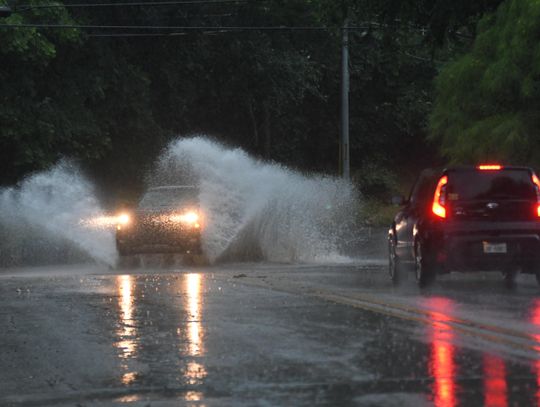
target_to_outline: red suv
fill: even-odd
[[[532,169],[525,167],[493,165],[480,165],[476,167],[452,167],[442,171],[424,170],[413,188],[409,198],[395,217],[388,235],[389,267],[392,280],[397,283],[402,275],[404,265],[413,265],[419,286],[424,286],[432,282],[436,275],[456,271],[496,270],[501,271],[507,284],[512,285],[518,272],[535,273],[540,284],[540,181]]]

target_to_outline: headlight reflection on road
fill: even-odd
[[[124,371],[129,369],[127,361],[136,356],[137,346],[137,340],[136,342],[137,332],[133,317],[134,307],[134,301],[133,294],[135,283],[134,277],[129,275],[122,275],[117,277],[118,294],[120,311],[120,327],[117,332],[119,340],[115,345],[120,351],[120,358],[125,362],[123,365]],[[136,378],[136,372],[125,372],[121,379],[123,384],[131,384]]]
[[[185,396],[185,400],[188,401],[200,401],[202,400],[204,396],[202,392],[194,391],[188,391]]]
[[[191,273],[184,276],[184,292],[186,293],[185,308],[187,315],[186,325],[187,343],[187,355],[194,358],[204,355],[204,347],[203,340],[204,334],[201,322],[202,316],[202,298],[201,294],[203,285],[201,273]],[[195,360],[188,361],[184,376],[188,384],[198,384],[206,377],[207,373],[204,365]]]
[[[201,322],[200,323],[201,316],[201,301],[200,297],[201,287],[201,274],[188,274],[186,277],[186,283],[187,299],[188,305],[187,309],[189,313],[188,320],[189,350],[190,356],[198,356],[202,353]]]

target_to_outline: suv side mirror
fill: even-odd
[[[402,206],[406,204],[406,199],[402,196],[393,196],[391,200],[392,205],[397,206]]]

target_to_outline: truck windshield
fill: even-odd
[[[197,205],[197,189],[193,187],[171,187],[169,188],[161,188],[151,189],[147,191],[139,203],[139,208],[144,209],[164,208],[168,208],[189,205]]]
[[[464,171],[463,170],[450,172],[447,190],[448,199],[452,201],[505,199],[528,200],[536,200],[536,192],[529,171],[518,169],[505,169],[497,171],[480,171],[476,170]]]

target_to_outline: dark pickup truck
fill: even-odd
[[[198,192],[196,187],[190,186],[161,186],[148,189],[134,210],[119,216],[116,234],[116,243],[118,252],[121,256],[145,253],[182,253],[201,254],[201,237],[202,219],[198,201]]]

